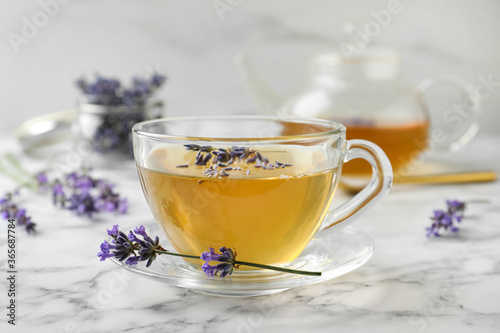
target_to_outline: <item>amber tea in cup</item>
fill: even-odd
[[[272,117],[218,117],[167,118],[137,124],[134,128],[134,149],[141,185],[151,211],[175,250],[185,254],[200,254],[209,248],[230,247],[235,249],[240,260],[269,264],[280,264],[292,262],[320,230],[336,225],[372,204],[388,192],[392,176],[390,165],[380,148],[362,140],[345,141],[345,126],[331,121],[294,118],[278,120]],[[367,192],[359,195],[336,210],[329,211],[344,161],[360,156],[376,166],[376,172]],[[324,217],[334,216],[335,220]]]

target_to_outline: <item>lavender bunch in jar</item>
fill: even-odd
[[[95,81],[88,81],[82,77],[75,82],[83,95],[78,105],[77,138],[89,141],[94,151],[100,154],[132,157],[131,129],[136,123],[161,117],[163,112],[163,103],[154,98],[155,92],[165,83],[166,77],[156,73],[145,79],[133,78],[130,86],[123,86],[118,79],[96,76]]]

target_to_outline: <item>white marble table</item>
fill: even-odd
[[[18,251],[17,314],[16,326],[7,325],[6,308],[6,265],[5,224],[1,228],[0,249],[0,291],[1,309],[0,332],[288,332],[500,332],[500,185],[496,183],[464,185],[405,187],[397,186],[384,201],[355,225],[372,236],[376,244],[375,254],[369,262],[360,268],[339,278],[319,284],[290,290],[275,295],[243,298],[230,298],[210,296],[187,289],[177,288],[130,273],[109,262],[100,262],[96,256],[100,244],[105,236],[105,229],[115,222],[128,229],[151,217],[130,164],[120,171],[96,173],[106,176],[118,184],[118,190],[130,198],[130,214],[123,216],[104,215],[99,220],[89,221],[52,207],[49,198],[33,195],[24,196],[23,203],[38,224],[38,235],[28,235],[19,230],[17,241]],[[466,200],[490,198],[491,203],[469,205],[462,228],[457,236],[427,239],[424,233],[433,209],[443,207],[445,198]],[[494,169],[500,172],[500,137],[477,137],[462,151],[446,158],[457,169]],[[10,140],[2,140],[1,152],[15,150]],[[0,181],[2,192],[11,187],[12,183],[1,177]],[[25,160],[32,169],[39,166],[36,162]]]

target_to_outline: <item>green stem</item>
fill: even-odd
[[[314,276],[320,276],[323,274],[320,272],[315,272],[298,270],[290,269],[274,266],[266,265],[255,263],[248,262],[235,260],[234,263],[236,265],[244,265],[254,267],[267,269],[284,272],[294,274],[296,274]]]
[[[32,179],[33,175],[25,169],[23,168],[19,161],[13,154],[9,153],[8,152],[5,156],[6,160],[16,169],[23,174],[28,177]]]
[[[5,166],[0,159],[0,172],[2,173],[16,182],[19,183],[19,187],[27,187],[32,189],[36,189],[36,187],[33,183],[33,176],[21,167],[17,159],[11,154],[5,154],[3,160],[9,163],[11,167],[13,167],[25,175],[30,177],[28,179],[24,178],[25,179],[21,178],[21,175],[13,173],[5,167]]]
[[[297,270],[284,268],[280,267],[261,264],[242,261],[234,260],[232,264],[235,265],[242,265],[272,270],[295,274],[314,276],[321,276],[322,272],[316,272]],[[200,256],[189,255],[176,253],[165,251],[157,250],[156,252],[159,254],[164,254],[181,257],[197,259],[201,260]]]
[[[165,254],[175,256],[184,257],[188,258],[199,259],[201,260],[200,256],[189,255],[176,253],[167,251],[156,250],[156,253],[161,254]]]
[[[20,178],[16,175],[7,171],[5,168],[0,167],[0,173],[4,173],[3,174],[19,184],[19,187],[28,187],[34,189],[33,185],[30,182]]]

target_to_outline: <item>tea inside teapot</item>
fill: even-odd
[[[352,58],[346,58],[338,54],[328,54],[317,57],[312,60],[309,80],[300,92],[286,102],[283,107],[285,114],[323,118],[340,122],[347,126],[347,139],[364,139],[374,142],[384,150],[396,170],[408,164],[427,148],[429,125],[428,111],[422,102],[416,88],[407,85],[400,80],[399,69],[399,59],[396,52],[385,50],[370,53]],[[359,160],[346,164],[343,173],[349,175],[371,175],[371,167],[365,161]]]
[[[252,96],[259,111],[269,114],[278,114],[314,118],[321,118],[340,122],[347,126],[347,139],[364,139],[374,142],[385,151],[391,162],[395,172],[401,171],[425,151],[432,151],[429,147],[439,151],[456,150],[473,138],[478,129],[479,104],[469,111],[472,116],[468,121],[464,121],[462,128],[456,129],[441,122],[438,129],[433,127],[435,117],[443,117],[444,110],[434,110],[432,120],[426,104],[423,99],[423,92],[432,87],[437,83],[445,83],[466,96],[475,93],[472,85],[457,77],[447,77],[426,80],[422,87],[414,87],[405,83],[400,77],[400,58],[396,51],[386,48],[373,48],[364,50],[359,54],[347,57],[340,53],[325,54],[314,57],[310,63],[309,76],[299,90],[285,101],[281,101],[265,83],[263,79],[245,57],[240,56],[237,60],[248,92]],[[360,160],[346,164],[343,174],[358,176],[371,174],[371,167],[365,162]],[[446,136],[446,140],[439,139]]]

